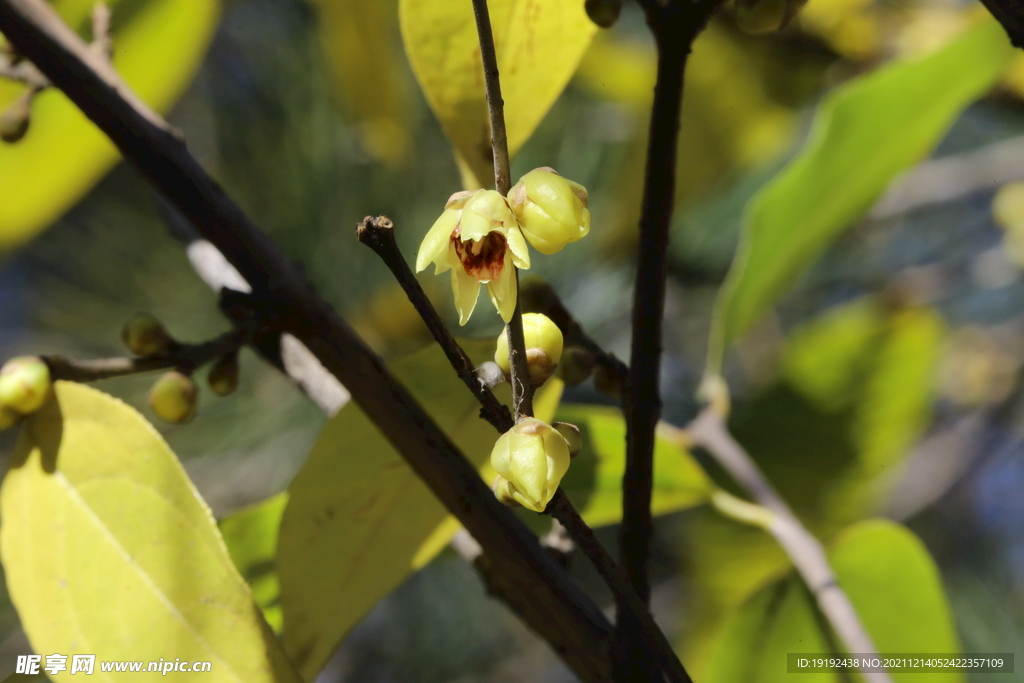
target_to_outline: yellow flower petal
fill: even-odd
[[[515,270],[512,263],[511,252],[506,251],[504,263],[500,276],[496,281],[489,282],[486,286],[492,302],[499,313],[504,322],[508,323],[511,319],[515,308],[516,302]]]
[[[432,262],[436,264],[435,274],[441,273],[450,268],[452,264],[449,260],[449,248],[451,235],[458,224],[461,211],[457,210],[445,210],[424,237],[417,254],[415,272],[421,272]]]
[[[460,316],[460,325],[465,325],[474,311],[478,299],[480,284],[473,277],[469,275],[459,266],[452,269],[451,278],[455,304]]]
[[[506,236],[508,247],[512,254],[512,260],[515,266],[522,269],[529,269],[531,265],[529,251],[524,236],[518,227],[508,229]]]

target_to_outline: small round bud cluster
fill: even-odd
[[[523,419],[497,440],[491,455],[491,463],[502,479],[495,482],[495,492],[500,500],[511,500],[531,510],[542,513],[556,492],[560,482],[568,469],[571,457],[569,444],[558,430],[538,419],[532,417]]]
[[[21,417],[36,411],[42,406],[50,395],[52,384],[49,367],[41,358],[34,356],[12,358],[0,370],[0,429],[5,429],[17,423]]]
[[[523,314],[523,325],[528,371],[531,384],[534,388],[539,387],[554,374],[562,357],[563,345],[563,337],[559,328],[546,315],[534,313]],[[507,335],[504,331],[497,337],[497,346],[494,360],[508,379],[511,375],[511,365]]]
[[[737,26],[746,33],[757,35],[766,34],[779,30],[787,25],[805,4],[807,0],[736,0],[734,16]]]
[[[585,0],[584,8],[590,19],[597,25],[602,28],[610,28],[616,23],[621,13],[622,7],[622,0]]]
[[[208,383],[215,394],[222,397],[230,395],[237,389],[240,371],[237,350],[225,355],[216,361],[211,367],[208,374]]]
[[[183,424],[189,422],[196,414],[198,399],[198,388],[191,378],[177,371],[169,371],[160,377],[152,386],[149,397],[150,406],[158,418],[172,424]]]
[[[15,143],[21,140],[26,134],[29,128],[31,120],[31,106],[35,91],[30,90],[23,96],[16,99],[0,116],[0,139],[7,143]]]
[[[156,318],[146,313],[138,313],[126,322],[121,332],[122,340],[127,348],[136,356],[145,357],[160,356],[165,355],[173,349],[176,343],[163,326]]]

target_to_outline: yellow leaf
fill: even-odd
[[[3,190],[3,203],[0,209],[0,249],[10,248],[28,239],[60,216],[76,202],[112,167],[119,157],[115,146],[59,91],[49,88],[37,97],[32,110],[32,123],[24,139],[15,144],[0,144],[0,186]],[[117,27],[119,7],[134,4],[127,2],[114,3],[113,16],[116,32],[114,39],[114,65],[128,84],[145,102],[158,111],[167,111],[186,86],[197,68],[212,35],[219,12],[219,3],[212,0],[148,0],[122,29]],[[0,83],[0,110],[21,93],[21,88],[8,83]],[[83,9],[81,2],[65,2],[66,18],[72,21],[79,19]]]
[[[96,654],[97,660],[168,661],[211,661],[212,669],[203,680],[243,682],[299,681],[252,600],[250,591],[233,566],[210,513],[167,444],[135,410],[108,395],[77,383],[57,382],[54,398],[28,419],[0,492],[0,551],[12,599],[35,653]],[[62,680],[72,674],[67,671],[53,677]]]
[[[285,648],[308,681],[317,675],[341,639],[380,600],[400,584],[430,553],[444,546],[434,538],[433,549],[424,546],[447,516],[446,510],[383,435],[355,403],[350,403],[328,422],[299,473],[289,487],[289,501],[281,521],[276,560],[284,619]],[[498,436],[493,427],[479,417],[479,403],[452,370],[440,347],[434,344],[399,360],[391,367],[398,378],[476,467],[486,462]],[[462,343],[476,363],[493,357],[495,342],[491,339]],[[499,396],[508,396],[507,384]]]
[[[400,52],[396,49],[397,0],[310,0],[318,7],[319,31],[323,45],[336,79],[336,84],[346,109],[355,122],[360,141],[364,149],[376,158],[391,164],[398,164],[406,157],[411,142],[408,131],[409,100]]]
[[[399,10],[401,30],[410,62],[427,99],[453,146],[467,190],[491,186],[493,175],[488,118],[480,53],[471,2],[444,0],[400,0]],[[500,74],[510,154],[514,154],[530,136],[569,81],[596,30],[579,0],[492,0],[488,3]]]

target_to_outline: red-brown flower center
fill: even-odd
[[[479,240],[463,241],[460,237],[461,228],[457,228],[450,237],[465,272],[480,282],[487,282],[496,281],[499,277],[503,268],[507,244],[505,236],[498,232],[490,232]]]

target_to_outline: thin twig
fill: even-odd
[[[822,613],[849,652],[869,656],[877,656],[877,650],[848,597],[838,584],[821,543],[806,529],[742,447],[730,434],[720,414],[712,409],[706,409],[684,431],[692,444],[701,446],[758,502],[758,506],[720,493],[712,501],[718,508],[735,518],[764,528],[772,534],[788,555],[815,598]],[[869,683],[892,683],[890,676],[884,672],[860,671]]]
[[[507,196],[511,187],[510,164],[503,104],[496,53],[488,8],[487,0],[472,0],[481,53],[484,74],[485,94],[488,106],[495,179],[495,189],[503,196]]]
[[[200,344],[178,344],[165,355],[149,357],[134,357],[99,359],[69,359],[58,356],[48,356],[42,357],[49,367],[52,379],[80,382],[89,382],[171,368],[190,374],[206,363],[238,349],[252,336],[248,331],[236,329],[217,338]]]
[[[357,235],[360,242],[370,247],[382,260],[392,273],[446,355],[455,371],[481,404],[481,415],[501,433],[508,431],[514,424],[508,410],[479,379],[472,361],[451,334],[428,298],[399,250],[395,239],[393,222],[385,216],[376,217],[368,216],[358,225]]]
[[[97,59],[43,0],[0,0],[0,32],[107,134],[138,172],[158,188],[236,268],[255,291],[275,302],[281,329],[293,333],[350,392],[353,398],[446,508],[454,514],[483,548],[490,561],[532,607],[536,619],[545,621],[548,640],[558,653],[573,652],[577,673],[587,681],[610,680],[609,665],[604,647],[610,628],[609,621],[537,542],[523,523],[495,498],[472,465],[416,401],[338,315],[310,287],[271,240],[254,225],[193,158],[171,128],[136,98],[108,65]]]
[[[663,673],[674,683],[693,683],[691,679],[669,642],[633,589],[625,575],[580,516],[563,491],[559,489],[550,503],[548,510],[552,516],[564,525],[573,539],[594,565],[598,572],[613,591],[617,599],[629,603],[631,617],[640,624],[639,634],[647,646],[656,656]]]

